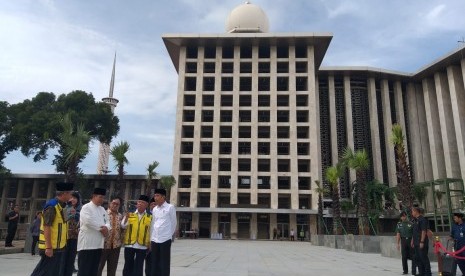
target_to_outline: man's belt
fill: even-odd
[[[401,237],[401,239],[411,239],[411,237]]]

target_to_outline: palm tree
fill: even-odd
[[[323,217],[323,196],[329,193],[329,190],[323,186],[319,180],[315,180],[315,182],[316,186],[315,191],[318,195],[318,219],[319,217],[318,226],[318,233],[320,234],[324,232]]]
[[[351,148],[347,147],[344,151],[342,159],[343,161],[350,169],[354,169],[356,172],[356,187],[358,199],[357,199],[359,214],[360,212],[359,225],[359,233],[365,234],[369,234],[368,207],[367,195],[366,188],[366,171],[370,165],[368,154],[365,149],[359,150],[353,152]]]
[[[404,144],[405,139],[402,128],[399,124],[394,124],[392,127],[392,132],[390,141],[394,145],[396,154],[397,173],[398,183],[398,197],[400,201],[402,201],[403,205],[411,209],[413,206],[414,197],[413,194],[413,187],[410,168],[407,155]]]
[[[354,205],[350,199],[344,199],[340,202],[341,210],[345,215],[346,217],[346,228],[348,231],[349,227],[349,212],[353,210],[354,210]]]
[[[160,186],[166,190],[167,191],[167,195],[166,197],[169,201],[170,195],[170,193],[171,187],[175,185],[176,184],[176,180],[175,180],[174,176],[170,175],[171,176],[162,176],[159,181]]]
[[[158,175],[158,173],[154,170],[158,167],[159,163],[160,162],[154,161],[151,164],[150,163],[146,169],[147,173],[146,186],[146,195],[150,197],[151,195],[151,191],[153,187],[153,181]]]
[[[125,175],[124,166],[129,163],[128,158],[127,160],[126,153],[129,151],[130,147],[127,141],[122,141],[117,144],[111,148],[110,153],[113,158],[114,162],[116,163],[115,168],[117,168],[118,173],[117,180],[117,184],[115,188],[114,195],[118,196],[122,198],[123,198],[124,190],[125,186],[124,175]]]
[[[61,139],[62,147],[60,150],[61,155],[60,159],[62,162],[62,167],[65,173],[65,181],[75,183],[77,179],[77,176],[80,171],[78,166],[84,157],[88,154],[89,150],[89,143],[91,138],[89,133],[84,129],[84,125],[80,122],[75,129],[68,113],[62,118],[61,124],[63,128],[63,132],[59,134],[59,138]]]
[[[341,234],[341,211],[339,191],[339,187],[338,183],[339,179],[342,175],[343,171],[343,167],[339,162],[336,166],[328,167],[325,174],[327,182],[331,185],[332,204],[333,214],[333,233],[336,235]]]

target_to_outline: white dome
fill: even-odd
[[[248,1],[247,2],[239,6],[232,10],[228,17],[226,21],[226,32],[269,32],[269,23],[267,15],[264,12],[259,6],[252,4]]]

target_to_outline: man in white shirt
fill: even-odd
[[[151,241],[152,259],[152,275],[166,276],[170,276],[170,273],[171,240],[176,228],[176,212],[174,206],[166,202],[166,190],[162,189],[156,189],[155,192],[154,198],[156,205],[152,212],[153,216],[152,223]]]
[[[97,275],[99,263],[104,245],[104,239],[108,234],[108,233],[111,228],[107,212],[105,210],[101,205],[103,204],[105,198],[106,190],[102,188],[95,188],[92,197],[91,201],[82,207],[80,215],[80,231],[78,237],[78,243],[77,247],[78,253],[78,276],[90,276]]]
[[[122,228],[126,230],[124,240],[125,249],[124,250],[124,256],[125,262],[123,270],[123,276],[143,276],[143,268],[144,262],[150,243],[150,231],[152,220],[152,215],[147,213],[146,210],[149,203],[149,197],[142,194],[137,202],[137,208],[135,212],[126,214],[121,224]]]

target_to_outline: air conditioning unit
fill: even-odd
[[[242,178],[241,180],[241,184],[246,185],[250,185],[250,179],[248,178]]]
[[[259,185],[263,184],[263,180],[259,178],[258,180],[257,178],[257,184]]]

